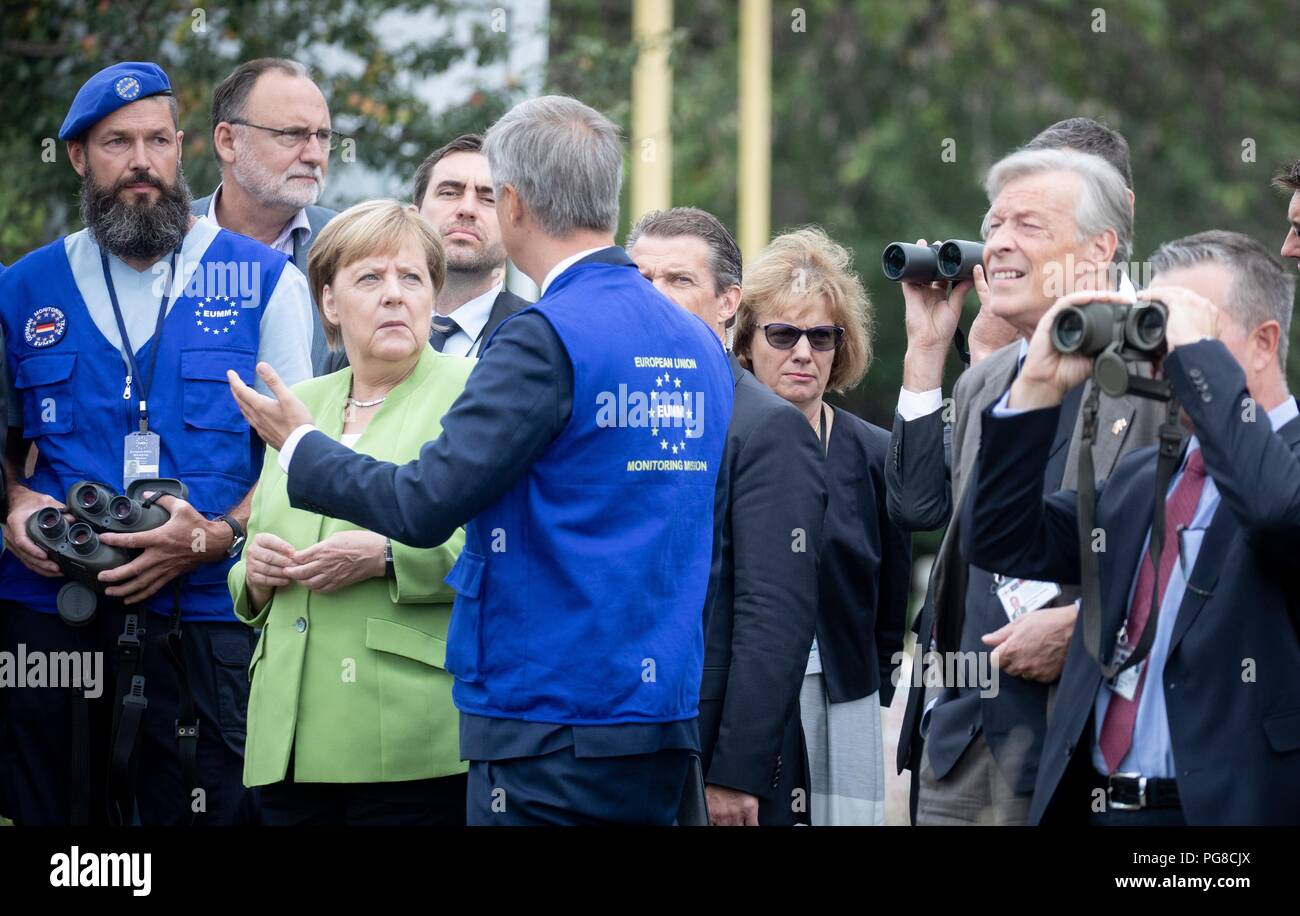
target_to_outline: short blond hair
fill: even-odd
[[[341,345],[341,328],[326,317],[323,307],[323,289],[332,283],[339,270],[366,257],[396,254],[407,240],[415,239],[423,249],[435,296],[442,290],[446,274],[446,255],[437,231],[424,218],[394,200],[382,199],[357,204],[337,215],[324,227],[312,243],[308,260],[308,280],[329,348],[337,351]]]
[[[745,272],[742,286],[743,296],[737,312],[733,350],[747,366],[751,366],[751,346],[764,320],[775,320],[820,296],[825,300],[833,323],[845,329],[843,343],[835,352],[827,387],[834,392],[842,392],[858,384],[865,376],[872,358],[873,340],[872,306],[860,278],[853,269],[851,252],[828,237],[820,227],[811,226],[777,236]]]

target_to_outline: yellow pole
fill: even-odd
[[[738,198],[738,243],[746,263],[757,257],[768,242],[770,230],[771,130],[771,0],[741,0],[740,15]]]
[[[672,176],[672,148],[670,127],[673,76],[669,61],[670,41],[673,17],[673,0],[636,0],[633,13],[633,37],[639,52],[632,78],[632,159],[631,216],[633,223],[648,211],[671,206]]]

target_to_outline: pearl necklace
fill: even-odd
[[[349,395],[346,399],[347,404],[354,407],[365,408],[376,406],[383,403],[388,396],[381,397],[377,399],[369,401],[360,401],[353,398]]]

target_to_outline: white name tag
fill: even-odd
[[[997,590],[997,595],[1009,620],[1013,621],[1027,613],[1040,609],[1062,593],[1056,583],[1022,579],[1008,579]]]
[[[1113,679],[1107,682],[1107,686],[1112,692],[1128,701],[1132,701],[1136,693],[1142,671],[1145,664],[1145,660],[1121,672]]]

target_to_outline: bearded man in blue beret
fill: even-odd
[[[191,196],[181,168],[182,134],[168,76],[154,63],[125,61],[94,74],[77,93],[59,135],[82,182],[81,213],[85,228],[32,252],[0,275],[0,325],[5,343],[10,425],[4,466],[8,504],[0,569],[4,646],[26,661],[24,690],[9,690],[7,764],[1,770],[15,823],[46,825],[78,823],[221,824],[248,818],[251,807],[241,779],[252,633],[234,619],[225,576],[241,546],[261,449],[223,382],[228,369],[253,382],[256,361],[266,360],[294,382],[310,377],[311,312],[306,280],[281,252],[191,216]],[[146,532],[99,534],[100,543],[130,551],[131,560],[99,572],[95,590],[72,586],[58,564],[27,533],[28,518],[46,506],[64,510],[69,491],[85,480],[122,492],[136,479],[176,478],[185,485],[186,498],[160,497],[170,520]],[[34,443],[37,457],[29,474],[26,459]]]

